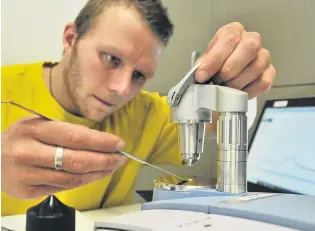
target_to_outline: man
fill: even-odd
[[[134,179],[141,165],[135,161],[127,160],[117,152],[122,149],[154,164],[165,164],[182,165],[177,140],[177,132],[174,124],[170,123],[170,111],[165,99],[158,95],[140,90],[153,77],[160,57],[172,34],[172,25],[160,1],[146,0],[90,0],[81,11],[75,21],[66,25],[63,36],[64,55],[58,63],[40,63],[9,66],[2,69],[2,100],[11,100],[44,116],[48,119],[33,115],[26,111],[9,104],[2,105],[2,216],[25,213],[28,208],[42,201],[44,197],[50,194],[56,194],[61,201],[79,210],[84,210],[126,204],[132,201]],[[251,99],[268,91],[276,75],[275,69],[270,62],[269,52],[261,46],[261,40],[258,33],[246,31],[240,23],[231,23],[218,30],[202,57],[202,63],[196,74],[196,81],[204,82],[218,72],[221,78],[227,86],[245,91]],[[209,126],[209,130],[215,131],[215,124]]]

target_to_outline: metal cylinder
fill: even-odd
[[[217,124],[217,147],[218,151],[217,168],[217,190],[221,192],[232,193],[242,193],[247,191],[246,161],[247,157],[248,149],[248,138],[247,121],[247,117],[245,113],[219,113]]]
[[[200,158],[200,154],[203,153],[204,143],[205,131],[206,123],[202,122],[197,123],[189,121],[185,121],[185,122],[178,123],[179,134],[180,152],[182,153],[182,157],[185,162],[190,166],[197,162]]]

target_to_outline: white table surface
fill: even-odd
[[[139,211],[141,210],[141,204],[135,204],[131,205],[121,206],[103,209],[94,210],[82,212],[83,215],[94,221],[98,221],[106,219],[125,214],[132,212]]]

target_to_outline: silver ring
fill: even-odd
[[[63,152],[64,151],[63,147],[59,146],[57,146],[55,154],[55,170],[62,170]]]

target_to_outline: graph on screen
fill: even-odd
[[[248,181],[256,183],[261,183],[290,191],[308,195],[315,195],[315,107],[293,107],[289,108],[267,108],[264,113],[257,129],[255,137],[250,148],[248,160]]]

